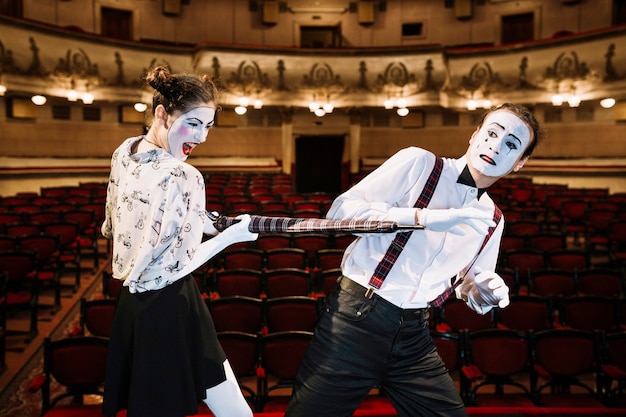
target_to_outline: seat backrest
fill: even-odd
[[[566,329],[560,328],[540,331],[533,334],[532,348],[535,364],[540,366],[548,372],[552,377],[575,377],[596,371],[598,349],[597,342],[593,333],[575,329]]]
[[[103,395],[101,388],[105,379],[106,366],[108,349],[108,340],[104,338],[87,336],[73,336],[53,341],[48,337],[44,339],[44,371],[45,379],[42,391],[42,414],[44,414],[59,401],[64,398],[80,396],[90,394]],[[54,398],[50,398],[50,385],[52,378],[65,389]]]
[[[459,370],[462,364],[462,354],[461,356],[462,349],[461,332],[444,332],[433,330],[431,330],[431,336],[439,354],[445,364],[447,369],[451,373]]]
[[[317,251],[323,249],[327,249],[330,245],[330,239],[329,235],[321,233],[299,233],[293,235],[293,245],[297,248],[304,249],[307,253],[307,259],[310,264],[314,262]]]
[[[575,273],[562,270],[557,270],[545,269],[531,272],[529,282],[529,292],[532,294],[541,296],[550,297],[555,302],[560,297],[565,297],[573,295],[576,293],[576,277]]]
[[[573,295],[575,296],[565,297],[560,300],[559,315],[559,319],[563,325],[577,329],[589,331],[599,330],[610,331],[614,331],[618,329],[617,320],[617,315],[615,309],[615,303],[613,297],[606,297],[591,295]]]
[[[278,332],[260,336],[260,355],[262,365],[267,375],[272,376],[280,380],[294,380],[299,368],[305,352],[313,335],[313,332],[297,331],[290,331],[286,332]]]
[[[335,288],[338,279],[342,274],[341,268],[333,268],[326,270],[321,270],[317,272],[316,281],[316,290],[320,291],[327,296],[331,294]]]
[[[102,293],[104,297],[109,298],[113,298],[113,299],[117,298],[121,289],[123,285],[123,281],[113,277],[112,273],[107,271],[102,271]]]
[[[530,369],[530,346],[529,333],[525,331],[493,328],[474,331],[467,333],[468,359],[469,363],[477,366],[486,375],[499,377],[504,376],[511,377],[522,372],[528,372]]]
[[[626,355],[623,353],[626,352],[626,332],[620,331],[622,332],[613,332],[605,333],[603,344],[603,362],[619,367],[622,371],[626,372]]]
[[[626,219],[615,220],[610,222],[608,227],[609,239],[612,245],[620,246],[626,244]]]
[[[289,297],[269,298],[264,299],[264,321],[267,328],[268,332],[275,332],[299,330],[306,331],[313,331],[319,318],[320,310],[320,303],[318,299],[306,296],[287,296]]]
[[[83,334],[88,334],[93,336],[110,337],[115,309],[116,303],[116,299],[100,299],[86,300],[85,298],[81,298],[80,309],[80,324]]]
[[[257,366],[259,356],[258,339],[258,335],[243,332],[231,331],[217,332],[218,339],[230,363],[235,374],[238,378],[246,376],[253,375]]]
[[[333,236],[333,247],[335,248],[342,249],[346,249],[353,241],[357,239],[357,236],[347,233],[338,233]]]
[[[623,293],[624,289],[623,287],[625,283],[624,272],[616,269],[592,268],[577,272],[577,282],[578,292],[581,294],[587,294],[611,297]]]
[[[507,233],[518,235],[522,235],[526,236],[533,235],[543,232],[543,227],[542,223],[536,220],[526,219],[521,220],[512,221],[507,223],[506,228]]]
[[[586,269],[590,267],[590,261],[589,254],[586,252],[581,250],[567,249],[561,249],[563,250],[548,251],[546,255],[547,265],[549,268],[567,271],[578,271]]]
[[[596,399],[600,390],[601,341],[598,333],[590,332],[576,329],[556,328],[533,333],[531,339],[531,347],[533,355],[533,365],[531,381],[535,401],[542,406],[549,406],[551,399],[558,404],[563,404],[559,399],[559,395],[576,391],[576,396],[584,406],[595,407],[602,406]],[[571,405],[571,395],[566,405]]]
[[[60,247],[59,239],[58,236],[47,234],[36,234],[34,235],[27,235],[19,238],[18,243],[19,249],[36,253],[38,262],[40,266],[53,260]]]
[[[344,249],[330,248],[318,250],[315,257],[315,268],[321,271],[338,268],[341,266],[341,262],[343,258],[344,253]]]
[[[214,275],[214,282],[213,289],[221,297],[235,296],[235,295],[259,298],[261,295],[263,283],[263,274],[261,270],[257,270],[244,268],[239,268],[235,269],[229,269],[216,271]]]
[[[507,251],[503,254],[504,266],[508,269],[519,271],[518,272],[521,285],[527,283],[528,276],[532,271],[541,270],[546,268],[546,261],[544,252],[531,249],[519,249]]]
[[[483,315],[476,312],[467,306],[465,301],[450,297],[440,309],[440,320],[447,325],[454,331],[458,331],[463,330],[472,331],[480,329],[490,328],[495,325],[494,312],[493,310]]]
[[[257,270],[262,270],[264,266],[264,251],[251,248],[242,248],[238,249],[235,249],[223,252],[221,256],[223,269],[237,269],[241,268]]]
[[[307,270],[296,268],[280,268],[266,271],[264,275],[264,289],[268,298],[274,298],[290,296],[308,296],[311,290],[311,274]]]
[[[270,270],[284,268],[291,268],[306,269],[308,265],[307,258],[308,260],[307,253],[304,249],[296,248],[279,248],[265,251],[265,269]]]
[[[0,252],[7,251],[12,251],[16,249],[18,242],[18,240],[16,236],[6,235],[2,234],[4,235],[0,235]]]
[[[503,326],[509,329],[528,331],[537,331],[547,329],[552,327],[553,315],[553,309],[550,297],[537,296],[533,295],[519,294],[510,297],[510,303],[506,308],[498,309],[497,316],[497,322],[499,326]]]
[[[46,224],[42,226],[43,232],[59,236],[61,248],[65,248],[71,245],[79,235],[80,231],[80,225],[75,222],[60,221]]]
[[[35,252],[14,250],[10,251],[0,252],[0,272],[5,274],[7,286],[9,291],[14,288],[19,288],[25,285],[29,285],[31,274],[37,270],[37,262]]]
[[[208,305],[217,332],[228,331],[237,331],[254,334],[261,331],[263,314],[262,299],[239,296],[232,296],[213,299],[206,299],[207,307]]]
[[[42,228],[40,224],[27,221],[20,222],[16,222],[5,225],[4,229],[4,233],[8,235],[17,237],[36,234],[41,232]]]
[[[263,233],[265,234],[260,234],[255,242],[256,248],[262,250],[267,250],[281,248],[285,248],[292,247],[291,235],[284,233]]]
[[[531,235],[527,237],[528,241],[528,247],[537,250],[544,251],[548,251],[561,250],[566,248],[566,240],[564,234],[552,233],[540,233],[535,235]]]

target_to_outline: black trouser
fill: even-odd
[[[442,360],[437,353],[430,334],[427,309],[403,310],[376,295],[371,298],[365,298],[365,288],[342,276],[328,301],[313,338],[300,368],[293,397],[285,416],[290,417],[318,416],[334,417],[351,416],[372,388],[379,386],[389,398],[400,416],[412,417],[425,416],[467,416],[466,411],[460,396]]]

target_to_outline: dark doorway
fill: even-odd
[[[326,135],[324,136],[301,136],[296,138],[296,186],[297,192],[307,193],[316,192],[323,192],[335,194],[341,192],[341,166],[344,144],[344,135]]]
[[[534,12],[521,14],[511,15],[502,17],[501,26],[501,43],[512,43],[530,41],[534,39]]]
[[[613,0],[613,25],[617,25],[626,23],[626,0]]]
[[[341,29],[339,25],[335,26],[302,26],[300,29],[301,43],[300,47],[315,48],[334,48],[341,47]]]
[[[0,14],[14,17],[23,18],[23,0],[0,0]]]
[[[132,40],[133,33],[132,32],[132,12],[130,11],[105,7],[101,7],[101,35],[126,40]]]

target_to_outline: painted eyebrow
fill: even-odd
[[[196,117],[190,117],[192,118],[188,118],[187,121],[192,121],[194,120],[200,124],[204,124],[203,121]],[[214,119],[207,123],[208,127],[210,127],[214,125],[215,121]]]
[[[511,133],[509,133],[509,136],[513,137],[514,139],[518,141],[520,145],[522,145],[522,141],[513,134]],[[505,130],[505,127],[502,125],[496,122],[492,122],[492,124],[494,124],[501,128],[503,130]]]

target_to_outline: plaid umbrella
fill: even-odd
[[[342,232],[351,233],[388,233],[400,230],[408,230],[423,229],[422,225],[399,225],[398,223],[390,221],[366,220],[340,220],[305,218],[273,217],[252,215],[249,227],[249,231],[253,233],[294,233],[311,232],[334,233]],[[214,223],[215,228],[220,231],[224,230],[228,227],[239,221],[237,218],[220,215],[214,212],[209,214]]]

